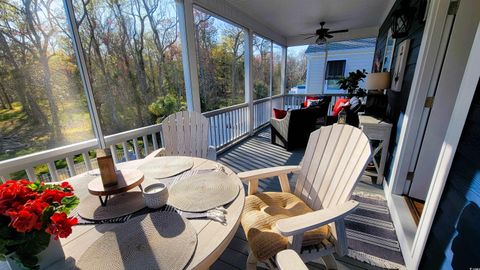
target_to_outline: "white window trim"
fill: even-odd
[[[403,165],[408,169],[409,163],[402,160],[412,153],[408,142],[416,136],[419,119],[409,118],[408,115],[417,115],[419,109],[423,109],[423,103],[430,85],[435,66],[435,61],[438,55],[447,17],[450,0],[441,0],[431,2],[423,37],[411,90],[399,142],[394,160],[394,164],[390,183],[384,182],[384,190],[392,217],[407,269],[418,269],[421,261],[426,244],[438,207],[448,175],[470,106],[480,75],[480,71],[476,66],[480,58],[480,26],[478,29],[463,78],[458,95],[463,97],[457,99],[449,124],[444,142],[436,166],[421,218],[413,239],[407,239],[408,235],[403,231],[401,218],[399,212],[403,210],[398,208],[398,197],[395,193],[401,194],[403,190],[399,190],[398,181],[405,179],[400,170]]]
[[[326,80],[328,62],[339,61],[345,61],[345,65],[343,75],[343,76],[347,75],[344,73],[346,73],[348,60],[347,58],[336,58],[334,55],[332,59],[327,59],[326,64],[324,70],[324,76],[323,80],[324,88],[323,94],[348,94],[346,90],[338,89],[329,89],[327,86],[327,78]]]

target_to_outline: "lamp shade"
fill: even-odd
[[[388,89],[390,86],[390,73],[388,72],[382,72],[378,73],[371,73],[367,74],[366,87],[367,90],[381,90]]]

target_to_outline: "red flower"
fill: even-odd
[[[66,192],[58,190],[51,189],[47,189],[42,193],[41,197],[44,201],[50,203],[54,202],[61,203],[61,202],[64,197],[73,195],[74,194],[70,192]]]
[[[29,182],[25,180],[19,180],[17,181],[13,180],[9,180],[0,185],[0,214],[5,215],[7,210],[11,208],[16,208],[20,205],[24,204],[28,200],[37,198],[38,194],[34,192],[27,186]]]
[[[44,209],[48,207],[50,205],[44,201],[40,199],[36,199],[38,200],[33,200],[29,201],[25,204],[25,208],[26,208],[38,215],[42,215]]]
[[[64,190],[65,191],[72,191],[74,190],[72,186],[67,182],[63,182],[60,184],[60,188],[61,186]]]
[[[72,232],[72,226],[77,224],[78,221],[77,218],[68,218],[66,214],[62,212],[63,213],[55,213],[50,217],[51,223],[48,227],[47,226],[46,232],[52,235],[55,235],[55,239],[68,237]]]
[[[21,210],[17,212],[10,212],[11,222],[11,226],[17,230],[19,232],[28,232],[32,230],[34,228],[39,230],[37,222],[39,220],[37,215],[26,210]]]

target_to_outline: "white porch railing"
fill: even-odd
[[[204,113],[203,115],[209,119],[209,126],[210,130],[209,135],[209,144],[215,146],[218,150],[243,136],[249,133],[248,126],[248,104],[244,103]]]
[[[28,178],[33,181],[37,178],[34,171],[34,167],[47,164],[49,174],[40,175],[40,179],[46,181],[58,181],[79,174],[97,167],[96,159],[91,159],[89,153],[98,147],[96,138],[82,142],[68,145],[49,150],[31,154],[0,162],[0,176],[4,179],[10,179],[9,174],[18,172],[25,171]],[[147,155],[152,151],[161,147],[160,138],[161,125],[157,124],[112,135],[106,136],[105,141],[112,151],[115,163],[141,158]],[[68,167],[61,169],[56,169],[55,161],[59,160],[65,160]],[[73,159],[79,155],[83,155],[83,162],[75,164]],[[138,142],[142,140],[143,148]]]
[[[44,181],[59,181],[98,167],[95,159],[90,157],[90,152],[97,148],[98,144],[96,139],[89,140],[7,160],[0,162],[0,177],[4,180],[10,178],[10,174],[24,171],[28,179],[33,180],[39,178]],[[248,122],[249,116],[248,104],[244,103],[204,113],[209,120],[210,128],[209,144],[220,150],[247,136],[250,132]],[[105,137],[106,144],[112,151],[115,163],[142,158],[162,146],[161,137],[161,124],[152,125],[111,135]],[[281,95],[270,98],[259,99],[253,102],[253,127],[255,131],[268,123],[271,116],[272,108],[298,109],[303,101],[306,95]],[[47,164],[48,173],[36,176],[34,167]],[[67,164],[66,168],[56,169],[55,161],[64,160]],[[333,95],[329,113],[337,98],[343,95]],[[83,162],[74,162],[75,157],[83,155]]]

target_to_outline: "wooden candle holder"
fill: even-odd
[[[117,180],[117,176],[115,167],[110,149],[105,148],[107,149],[98,149],[96,150],[98,166],[100,171],[102,182],[104,187],[109,187],[117,185],[118,181]]]

